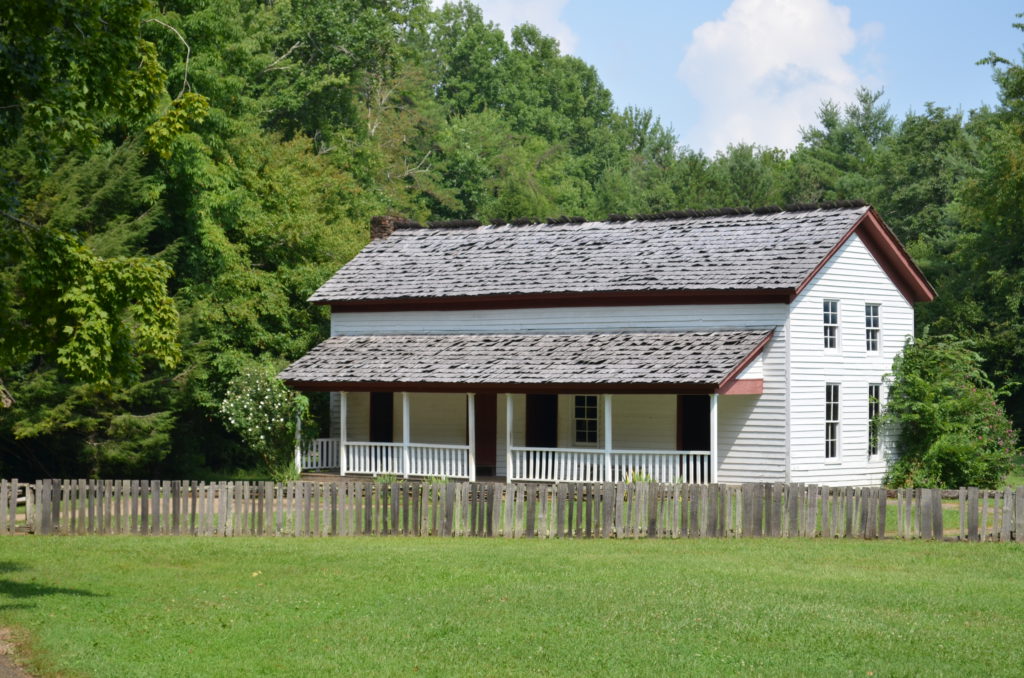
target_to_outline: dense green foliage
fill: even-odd
[[[906,346],[893,365],[885,423],[895,431],[900,455],[889,471],[888,484],[892,486],[956,488],[970,486],[996,488],[1011,469],[1013,457],[1019,453],[1017,436],[997,399],[1000,394],[989,381],[981,365],[982,359],[965,341],[947,337],[925,336]]]
[[[1009,385],[1004,402],[1018,425],[1024,417],[1024,357],[1021,166],[1024,156],[1024,67],[992,57],[1001,104],[965,114],[931,106],[897,120],[879,92],[862,91],[852,106],[824,104],[817,123],[793,151],[740,144],[712,156],[683,147],[650,110],[617,109],[595,70],[529,24],[513,29],[509,40],[467,1],[432,9],[428,0],[166,0],[10,2],[0,12],[0,98],[17,103],[0,111],[0,377],[0,428],[0,471],[22,477],[91,474],[186,475],[247,464],[252,457],[226,425],[220,406],[231,380],[248,369],[297,358],[326,333],[327,314],[304,299],[367,241],[367,223],[373,214],[394,213],[417,219],[582,216],[855,198],[871,201],[896,231],[939,291],[939,301],[919,308],[920,325],[973,339],[994,382]]]
[[[1022,545],[850,540],[677,540],[321,539],[126,537],[0,537],[4,558],[0,579],[0,625],[21,628],[31,636],[32,666],[42,675],[109,676],[237,676],[241,665],[251,675],[473,675],[628,676],[961,675],[1018,676],[1024,659],[1021,637],[1024,603],[1019,591]]]

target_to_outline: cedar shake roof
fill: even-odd
[[[431,225],[428,229],[411,222],[402,222],[388,235],[389,229],[377,229],[378,236],[309,298],[311,302],[340,304],[379,301],[474,298],[498,295],[543,295],[600,293],[712,292],[795,291],[871,209],[857,202],[827,205],[756,211],[678,212],[594,222],[563,218],[554,223],[483,225],[472,221]]]
[[[499,387],[512,385],[535,386],[569,386],[692,385],[707,393],[734,375],[735,371],[765,345],[772,333],[771,329],[746,330],[575,334],[444,334],[335,336],[326,340],[277,375],[290,385],[308,389],[339,390],[388,386],[401,388],[413,384],[421,390],[437,390],[438,384],[461,388],[466,385]]]

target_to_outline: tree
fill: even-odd
[[[883,92],[861,88],[856,93],[856,101],[843,107],[831,101],[824,102],[818,112],[818,125],[802,130],[802,144],[792,153],[793,171],[788,201],[801,202],[844,199],[870,199],[874,194],[874,183],[871,179],[878,147],[891,135],[894,125],[888,104],[881,102]]]
[[[891,486],[955,488],[970,485],[988,488],[996,488],[1012,467],[1012,457],[1019,452],[1017,435],[998,400],[1004,393],[993,386],[982,368],[982,357],[972,349],[970,342],[947,336],[926,336],[905,347],[894,363],[882,427],[895,431],[896,458],[889,471],[886,483]]]
[[[153,43],[141,38],[141,26],[150,6],[147,1],[99,2],[76,0],[42,3],[17,0],[0,8],[0,100],[0,137],[6,145],[0,161],[0,209],[7,225],[0,233],[0,386],[27,361],[42,360],[59,367],[67,378],[100,385],[136,375],[147,360],[170,366],[177,360],[177,316],[165,288],[170,269],[161,262],[133,256],[102,257],[88,247],[75,227],[50,220],[32,204],[35,179],[46,174],[54,155],[96,145],[103,129],[118,125],[136,125],[155,111],[166,83]],[[6,382],[16,401],[19,391]]]

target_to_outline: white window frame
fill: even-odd
[[[881,304],[875,303],[865,303],[865,345],[867,352],[876,353],[881,350]],[[874,315],[869,314],[869,309],[874,309]]]
[[[826,461],[835,462],[840,460],[841,399],[840,383],[828,382],[825,386],[824,449]]]
[[[840,302],[836,299],[822,299],[822,308],[823,348],[827,351],[837,351],[840,347]],[[829,310],[829,304],[834,304],[834,310]],[[834,322],[829,322],[830,318]]]
[[[601,396],[592,394],[573,395],[572,428],[573,447],[598,447],[600,443],[602,418],[601,407]],[[580,432],[593,433],[593,440],[580,440]],[[584,428],[588,429],[582,432],[579,424],[583,422],[592,422],[592,432],[589,425]],[[587,410],[593,407],[593,416],[586,416],[591,413],[584,411],[584,416],[578,416],[581,408]],[[589,405],[588,399],[593,399],[593,405]],[[582,399],[584,404],[580,404]]]
[[[867,455],[869,459],[877,459],[881,457],[880,450],[881,446],[880,435],[876,419],[881,413],[882,395],[882,383],[868,383],[868,436]]]

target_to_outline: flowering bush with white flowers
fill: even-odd
[[[295,440],[296,417],[306,418],[309,409],[308,400],[302,395],[292,391],[276,378],[272,369],[264,366],[252,366],[245,369],[230,381],[223,401],[220,406],[220,411],[225,427],[239,436],[272,475],[280,473],[291,466]]]

